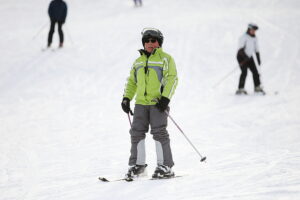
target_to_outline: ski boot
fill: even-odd
[[[152,176],[153,179],[160,179],[167,178],[171,178],[175,176],[175,174],[170,167],[163,165],[158,165],[155,170],[153,175]]]
[[[265,95],[266,94],[264,90],[259,86],[255,87],[254,91],[255,93]]]
[[[236,92],[236,95],[247,95],[247,91],[243,88],[239,88]]]
[[[126,175],[125,176],[125,180],[128,181],[132,181],[133,179],[146,173],[145,168],[146,170],[147,164],[143,165],[136,165],[130,166]]]

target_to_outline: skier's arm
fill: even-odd
[[[259,50],[259,47],[257,38],[256,37],[255,45],[255,49],[257,61],[260,66],[261,63]]]
[[[68,9],[66,3],[65,4],[63,15],[63,22],[64,24],[67,16],[67,13]]]
[[[247,36],[243,35],[239,38],[238,45],[238,50],[243,49],[246,47],[246,37]]]
[[[176,66],[174,61],[172,57],[170,57],[164,67],[164,87],[162,95],[163,96],[169,99],[171,99],[171,98],[173,95],[177,86],[178,80]]]
[[[137,87],[135,75],[135,71],[134,64],[130,72],[130,75],[127,80],[127,83],[126,83],[123,97],[125,97],[131,100],[132,100],[135,95]]]
[[[256,52],[256,56],[258,64],[260,65],[261,63],[260,57],[260,53],[258,52]]]
[[[246,38],[244,35],[240,37],[238,45],[237,59],[239,63],[240,66],[242,66],[249,61],[250,58],[249,58],[245,52],[245,50],[244,50],[246,46]]]
[[[51,2],[48,8],[48,14],[50,18],[51,18],[53,11],[53,2]]]

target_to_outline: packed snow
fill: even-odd
[[[135,8],[132,0],[66,0],[69,10],[66,23],[63,27],[65,35],[64,49],[57,49],[58,37],[55,31],[53,50],[41,51],[46,45],[49,22],[47,11],[50,0],[0,0],[0,43],[1,47],[0,72],[0,200],[99,200],[117,200],[124,199],[151,200],[155,199],[174,200],[186,199],[191,200],[298,200],[300,196],[300,62],[299,40],[300,0],[176,0],[145,0],[143,7]],[[130,143],[128,118],[120,106],[125,82],[132,64],[139,54],[137,50],[142,48],[140,31],[145,27],[154,27],[160,29],[166,37],[162,48],[174,57],[177,65],[179,83],[171,104],[171,115],[202,154],[207,156],[207,162],[200,162],[200,158],[170,120],[168,126],[175,164],[173,171],[183,177],[167,180],[150,181],[145,178],[132,182],[119,182],[105,183],[98,180],[99,175],[109,178],[122,178],[127,171]],[[259,41],[262,64],[260,68],[263,85],[267,96],[254,95],[252,73],[248,73],[246,85],[249,96],[234,96],[240,72],[235,58],[239,36],[244,33],[249,22],[258,23],[257,37]],[[147,150],[148,178],[152,174],[156,164],[155,145],[149,132],[146,141]]]

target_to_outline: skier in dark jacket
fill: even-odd
[[[55,25],[57,22],[58,26],[59,40],[60,40],[59,47],[63,47],[64,37],[63,31],[62,30],[62,26],[65,22],[67,14],[67,7],[66,3],[62,0],[52,0],[49,6],[48,11],[48,12],[51,22],[50,30],[48,36],[48,47],[50,47],[52,42],[53,34],[55,30]]]
[[[135,7],[141,7],[142,5],[142,0],[134,0]]]

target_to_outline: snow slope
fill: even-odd
[[[200,0],[154,0],[144,1],[144,8],[134,8],[131,0],[77,0],[67,1],[69,8],[67,23],[64,27],[66,38],[65,47],[61,50],[41,52],[41,48],[45,46],[48,28],[47,8],[49,0],[0,0],[0,43],[1,47],[0,72],[0,200],[55,199],[59,200],[130,199],[162,199],[217,200],[221,199],[256,200],[295,200],[300,198],[300,93],[300,68],[299,37],[300,1],[296,0]],[[132,63],[138,55],[137,49],[141,48],[140,30],[145,27],[158,27],[165,35],[164,50],[175,58],[180,82],[171,103],[171,114],[202,154],[207,156],[207,163],[200,163],[197,155],[170,121],[169,129],[175,162],[174,172],[187,176],[173,180],[102,183],[97,181],[97,176],[122,177],[126,171],[130,144],[128,119],[120,107],[124,85]],[[235,58],[238,37],[245,31],[248,22],[255,22],[261,27],[257,34],[260,43],[262,62],[261,70],[263,83],[268,96],[254,96],[250,72],[245,86],[251,95],[239,97],[234,95],[239,75]],[[147,152],[148,172],[150,176],[155,167],[155,151],[153,141],[148,133]],[[216,84],[231,71],[231,75],[221,83]],[[59,42],[55,34],[54,45]]]

